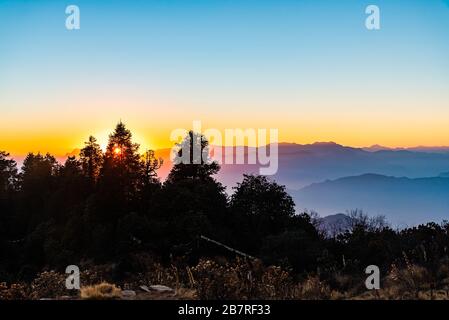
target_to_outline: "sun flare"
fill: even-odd
[[[119,147],[115,147],[114,150],[113,150],[116,155],[120,155],[122,153],[122,149]]]

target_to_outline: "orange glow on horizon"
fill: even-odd
[[[449,119],[442,117],[432,117],[411,121],[398,121],[392,118],[372,118],[367,122],[356,117],[348,119],[338,119],[330,117],[305,118],[285,117],[285,115],[278,115],[268,119],[264,116],[259,118],[244,117],[237,119],[228,119],[229,117],[206,119],[202,122],[202,132],[214,127],[224,134],[226,128],[255,128],[279,128],[279,142],[285,142],[303,144],[326,141],[333,141],[342,145],[356,147],[368,147],[376,144],[388,147],[443,146],[449,146]],[[105,152],[109,136],[113,131],[118,116],[113,119],[92,119],[91,122],[73,121],[76,125],[67,125],[67,121],[63,119],[53,124],[43,124],[36,122],[13,126],[13,118],[9,122],[3,119],[0,129],[0,149],[8,152],[14,156],[23,156],[30,152],[50,153],[58,157],[63,157],[68,154],[77,155],[90,135],[96,137],[101,148]],[[139,151],[143,154],[148,149],[158,150],[173,147],[175,142],[170,140],[170,133],[177,128],[192,129],[192,116],[184,121],[177,119],[172,121],[168,118],[146,123],[135,118],[123,121],[133,134],[132,140],[140,145]],[[216,145],[220,143],[211,143]]]

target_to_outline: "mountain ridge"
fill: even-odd
[[[427,221],[442,221],[449,218],[449,177],[424,177],[416,178],[388,176],[368,173],[356,176],[345,177],[312,184],[292,193],[299,210],[304,209],[313,210],[322,215],[330,214],[334,212],[344,212],[355,209],[361,209],[371,215],[385,215],[389,221],[398,226],[421,223]]]

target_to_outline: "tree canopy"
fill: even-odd
[[[120,121],[109,137],[107,147],[104,153],[94,137],[90,136],[77,157],[69,156],[62,165],[50,154],[28,153],[20,170],[7,152],[0,150],[0,276],[26,280],[44,268],[62,269],[79,261],[112,262],[121,265],[123,270],[128,270],[129,265],[120,263],[140,254],[150,254],[163,260],[181,257],[197,262],[200,257],[221,255],[232,257],[233,253],[204,242],[204,236],[271,263],[291,268],[298,275],[308,272],[316,272],[322,275],[360,270],[370,264],[377,264],[385,270],[395,263],[405,263],[404,257],[436,271],[437,262],[448,258],[449,228],[447,222],[440,225],[433,223],[403,230],[392,230],[383,219],[370,219],[359,213],[353,215],[354,226],[346,232],[328,238],[320,232],[312,215],[295,211],[295,204],[283,186],[264,176],[246,175],[229,194],[215,176],[221,167],[208,158],[208,141],[199,133],[190,132],[178,146],[176,155],[179,161],[173,166],[167,179],[161,182],[156,173],[163,163],[152,150],[141,150],[133,140],[132,132]]]

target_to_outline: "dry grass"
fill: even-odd
[[[195,279],[195,286],[199,299],[235,299],[239,300],[254,299],[269,299],[274,300],[297,299],[317,300],[322,299],[341,298],[340,294],[332,290],[326,282],[322,281],[316,276],[311,276],[301,283],[295,283],[289,273],[276,266],[264,267],[260,261],[253,261],[238,259],[233,263],[226,263],[221,265],[214,261],[208,260],[202,260],[196,267],[192,269]]]
[[[319,277],[315,276],[309,276],[306,280],[298,286],[298,292],[295,298],[306,300],[317,300],[330,299],[332,294],[331,288],[324,282],[320,281]]]
[[[134,274],[124,282],[114,284],[110,279],[112,272],[110,266],[92,266],[81,273],[81,282],[83,286],[80,292],[75,290],[65,290],[65,275],[52,271],[39,273],[31,284],[12,284],[0,283],[0,300],[39,299],[43,298],[62,299],[72,298],[93,299],[122,299],[121,288],[135,291],[136,295],[129,299],[138,300],[173,300],[184,299],[219,300],[242,300],[255,299],[278,300],[292,299],[303,300],[335,300],[346,299],[369,300],[449,300],[449,263],[442,261],[441,265],[435,270],[411,263],[407,260],[403,266],[392,265],[390,270],[381,280],[381,290],[367,291],[364,284],[364,273],[356,274],[337,272],[328,277],[314,274],[305,275],[304,281],[295,280],[290,273],[277,266],[264,266],[261,261],[238,259],[231,261],[224,259],[204,259],[192,268],[183,262],[179,263],[173,262],[168,267],[150,260],[142,262],[141,272]],[[166,285],[174,289],[173,291],[161,292],[155,291],[145,292],[139,287],[143,285],[149,286],[157,284]]]
[[[83,287],[82,286],[80,295],[82,299],[93,300],[104,300],[121,299],[121,289],[112,284],[104,282],[99,284],[91,286]]]

